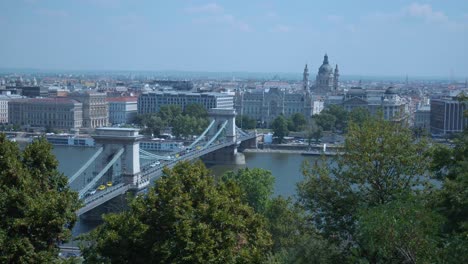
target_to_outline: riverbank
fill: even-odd
[[[275,153],[292,154],[300,154],[304,152],[304,150],[298,150],[280,149],[260,149],[250,148],[252,149],[247,149],[243,150],[243,152],[248,153]]]

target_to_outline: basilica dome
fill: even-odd
[[[325,54],[323,63],[320,67],[319,70],[319,74],[331,74],[333,73],[333,69],[330,65],[328,61],[328,58],[327,54]]]

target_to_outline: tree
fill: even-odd
[[[313,117],[315,121],[318,126],[322,127],[323,130],[327,131],[331,131],[335,130],[336,117],[333,115],[325,112],[323,113],[317,114],[313,116]]]
[[[280,115],[279,116],[275,118],[272,124],[272,128],[274,133],[273,136],[276,137],[277,137],[279,143],[281,144],[283,141],[284,137],[288,135],[289,132],[288,127],[288,122],[286,118],[284,116]]]
[[[208,120],[203,118],[198,118],[186,115],[181,115],[177,116],[173,123],[172,131],[175,136],[178,137],[187,137],[193,135],[200,135],[208,126]]]
[[[358,231],[357,238],[360,246],[358,254],[372,263],[438,263],[439,252],[438,245],[438,240],[439,231],[443,218],[429,207],[426,199],[420,195],[401,195],[403,196],[390,202],[373,207],[361,209],[358,215]]]
[[[235,172],[233,171],[226,172],[221,178],[222,181],[227,182],[231,181],[238,185],[243,192],[243,201],[251,206],[255,211],[259,213],[263,213],[266,209],[271,196],[273,193],[274,182],[274,178],[271,173],[272,172],[262,169],[256,168],[252,169],[247,168],[243,169],[240,169]]]
[[[444,223],[442,235],[444,239],[443,255],[446,263],[462,263],[468,261],[468,254],[465,249],[468,247],[468,127],[455,139],[455,145],[452,149],[438,144],[434,149],[432,154],[433,160],[432,168],[442,183],[442,188],[438,189],[432,198],[432,202],[435,211],[445,216],[446,220]]]
[[[155,136],[159,135],[162,129],[167,126],[167,123],[160,118],[157,114],[151,113],[147,114],[137,115],[134,121],[136,123],[143,127],[142,133],[146,135],[151,135]]]
[[[77,194],[69,189],[67,178],[57,170],[58,162],[51,153],[51,145],[43,138],[33,141],[21,153],[17,144],[9,141],[4,134],[0,134],[0,259],[0,263],[50,263],[58,260],[58,245],[70,238],[72,228],[76,220],[75,211],[81,207]]]
[[[158,115],[167,125],[172,126],[173,126],[173,123],[178,116],[182,115],[182,108],[178,105],[162,105],[160,108],[159,112],[157,113]]]
[[[359,107],[352,109],[350,113],[349,114],[349,121],[353,122],[360,126],[361,125],[365,122],[364,121],[370,118],[370,113],[367,108],[362,107]]]
[[[257,124],[257,122],[256,120],[245,115],[241,115],[236,117],[236,126],[243,129],[255,129]]]
[[[264,218],[256,214],[253,209],[241,201],[241,191],[236,184],[219,182],[215,183],[213,178],[201,162],[193,164],[183,162],[177,164],[172,170],[165,168],[162,177],[157,180],[146,196],[138,196],[131,202],[129,211],[118,214],[109,214],[104,217],[104,224],[98,228],[85,238],[91,242],[83,250],[86,261],[98,260],[100,262],[125,263],[258,263],[264,258],[270,247],[271,241],[270,236],[265,227]]]
[[[292,125],[292,131],[302,131],[307,123],[307,121],[305,117],[302,113],[294,113],[290,118]]]
[[[307,222],[307,215],[303,208],[296,204],[293,204],[291,198],[286,199],[280,196],[272,198],[267,209],[264,214],[268,221],[268,229],[272,236],[273,242],[273,250],[268,263],[341,263],[339,256],[339,252],[336,247],[331,244],[318,235],[315,229]]]
[[[334,116],[336,121],[335,122],[335,127],[339,130],[343,130],[346,128],[348,119],[348,113],[342,106],[338,105],[331,105],[321,113],[325,114],[329,114]]]
[[[305,164],[303,170],[305,180],[299,184],[298,189],[301,203],[312,213],[312,220],[317,227],[326,237],[334,240],[341,244],[351,245],[355,238],[356,216],[359,208],[368,208],[385,204],[394,200],[403,193],[412,193],[424,188],[427,183],[427,175],[430,159],[427,155],[428,145],[424,140],[414,141],[410,130],[398,124],[383,120],[382,116],[366,120],[361,127],[351,122],[344,146],[344,154],[338,155],[334,161],[323,160],[312,166]]]
[[[195,103],[187,104],[183,112],[184,115],[188,115],[193,117],[200,118],[204,119],[208,117],[208,113],[206,109],[203,105]]]

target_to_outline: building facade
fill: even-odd
[[[199,104],[203,106],[208,110],[213,108],[232,109],[234,108],[234,97],[231,95],[220,93],[194,93],[186,92],[188,93],[180,92],[144,92],[138,98],[138,114],[155,113],[159,112],[161,106],[166,105],[179,105],[183,110],[187,104]]]
[[[464,112],[468,109],[466,102],[459,102],[456,98],[449,98],[431,99],[430,104],[430,119],[431,133],[436,134],[443,135],[455,133],[462,132],[464,128],[468,125],[468,118],[464,116]]]
[[[109,107],[109,122],[112,124],[128,124],[132,122],[136,116],[137,112],[137,103],[138,97],[114,97],[112,98],[107,98],[108,103]]]
[[[426,105],[419,107],[415,112],[415,121],[414,125],[415,127],[423,129],[427,131],[430,131],[430,122],[431,114],[430,105]]]
[[[106,99],[107,97],[105,93],[93,92],[88,91],[84,92],[77,92],[71,93],[68,97],[82,103],[83,105],[83,128],[91,128],[104,127],[108,125],[109,121],[109,116],[108,103]]]
[[[339,79],[340,73],[339,75],[338,65],[336,65],[334,71],[332,66],[329,63],[328,56],[326,53],[322,64],[319,68],[316,78],[315,85],[312,90],[313,93],[320,94],[335,93],[338,89],[339,83]]]
[[[344,96],[333,96],[335,100],[339,97],[343,98],[341,104],[345,110],[350,111],[356,108],[363,108],[368,110],[371,115],[376,115],[381,111],[385,120],[400,121],[405,121],[408,117],[408,103],[403,98],[399,96],[397,91],[395,88],[391,87],[379,93],[375,91],[370,92],[360,87],[353,87],[347,91]]]
[[[48,97],[48,87],[40,86],[28,86],[20,85],[18,86],[6,86],[7,90],[14,90],[18,91],[15,93],[28,97]]]
[[[9,123],[8,110],[8,102],[15,99],[19,99],[23,97],[22,96],[8,93],[6,94],[0,94],[0,124],[5,123]]]
[[[264,126],[269,126],[274,119],[279,115],[283,115],[288,117],[296,113],[302,113],[306,118],[319,113],[323,108],[323,102],[314,99],[308,91],[292,92],[288,92],[284,89],[275,88],[266,89],[249,91],[240,91],[236,93],[235,104],[236,112],[241,115],[245,115],[256,120],[260,124]],[[306,87],[306,80],[304,80],[304,87]]]
[[[8,107],[9,117],[9,123],[19,125],[25,127],[35,127],[63,129],[76,129],[82,126],[83,107],[81,102],[67,98],[29,98],[27,99],[18,99],[9,101]]]

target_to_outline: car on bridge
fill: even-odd
[[[112,181],[109,181],[106,183],[107,187],[112,187],[113,185]]]
[[[151,167],[155,167],[161,164],[160,161],[157,161],[153,163],[149,166]]]
[[[106,189],[106,186],[104,185],[100,185],[97,189],[97,190],[102,191]]]

